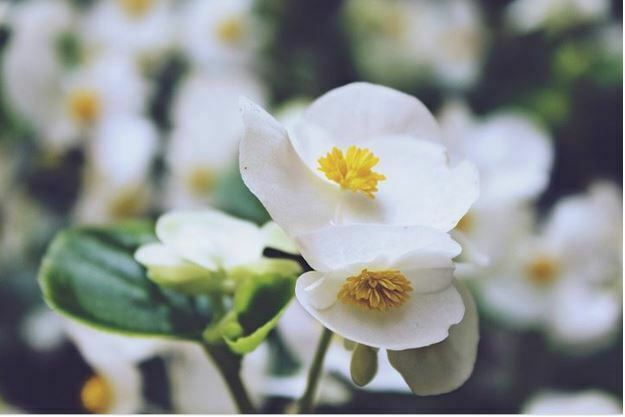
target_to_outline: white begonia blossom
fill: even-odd
[[[142,117],[121,115],[107,119],[97,126],[87,146],[86,153],[86,164],[83,189],[74,211],[75,219],[81,223],[104,223],[144,213],[149,206],[151,190],[149,182],[149,174],[158,145],[158,132],[152,122]]]
[[[37,131],[45,133],[47,129],[54,121],[57,115],[58,101],[61,94],[61,80],[65,71],[60,52],[60,43],[63,36],[75,28],[76,16],[69,3],[65,1],[34,0],[19,3],[11,6],[8,12],[11,30],[11,37],[3,56],[1,73],[3,86],[13,109],[19,115],[30,122]],[[63,145],[51,141],[50,146],[59,147]],[[42,140],[46,141],[50,140],[45,134]]]
[[[352,341],[372,347],[399,350],[420,348],[441,342],[447,338],[451,326],[460,323],[465,315],[465,305],[453,279],[454,266],[452,259],[460,253],[460,246],[445,233],[453,228],[477,197],[478,177],[474,167],[465,161],[450,167],[436,121],[419,100],[388,88],[357,82],[335,90],[315,101],[289,133],[259,107],[248,101],[241,102],[246,132],[241,144],[240,165],[243,179],[264,205],[277,223],[296,241],[303,257],[314,270],[299,277],[296,286],[296,296],[304,308],[327,328]],[[477,326],[470,335],[477,342]],[[372,171],[379,161],[379,172]],[[430,393],[419,388],[415,392]]]
[[[74,71],[66,75],[62,83],[62,93],[56,105],[56,119],[49,128],[47,133],[56,141],[64,143],[74,143],[84,135],[91,133],[99,124],[110,118],[124,116],[141,115],[145,108],[148,95],[150,91],[146,80],[141,77],[135,64],[125,55],[118,53],[107,53],[96,57]]]
[[[482,267],[509,253],[510,243],[532,226],[534,219],[528,205],[544,191],[548,184],[554,156],[553,145],[548,134],[523,113],[511,111],[496,112],[480,120],[473,116],[467,105],[460,101],[450,101],[444,105],[439,117],[444,138],[452,161],[467,159],[476,165],[480,178],[480,197],[459,223],[454,232],[454,236],[463,246],[463,258],[470,260]]]
[[[276,242],[275,233],[269,234],[251,222],[235,218],[215,209],[197,211],[175,211],[164,214],[158,220],[156,226],[156,234],[160,242],[142,245],[135,253],[135,259],[147,268],[149,277],[162,285],[171,284],[180,290],[195,293],[225,285],[223,273],[239,268],[251,267],[256,271],[272,267],[272,262],[279,264],[280,260],[270,260],[263,257],[264,248]],[[285,249],[293,245],[280,240],[278,244]]]
[[[141,412],[144,406],[142,376],[138,366],[141,361],[148,359],[167,349],[169,343],[154,339],[143,339],[123,336],[94,329],[70,319],[62,319],[67,335],[73,341],[85,360],[94,369],[94,375],[85,381],[80,393],[81,400],[83,407],[89,411],[96,413],[128,414]]]
[[[252,13],[253,0],[234,0],[223,2],[218,2],[199,0],[191,0],[182,9],[180,15],[180,46],[194,64],[204,68],[237,65],[246,65],[252,62],[253,56],[262,36],[259,23]]]
[[[249,73],[238,70],[226,72],[214,73],[196,71],[187,76],[178,90],[174,99],[172,114],[172,130],[165,157],[167,173],[165,184],[165,207],[170,208],[201,208],[212,202],[212,194],[220,177],[236,167],[239,143],[244,129],[238,109],[238,99],[241,93],[261,102],[264,102],[265,93],[260,83]]]
[[[431,80],[447,88],[462,89],[470,87],[475,83],[480,73],[484,51],[487,42],[486,30],[478,3],[470,0],[454,0],[439,2],[424,0],[351,0],[345,4],[344,15],[354,53],[355,64],[362,74],[373,81],[396,86],[405,86],[417,80]]]
[[[504,13],[505,21],[509,28],[515,32],[523,33],[545,28],[552,29],[558,29],[586,23],[593,23],[607,18],[610,13],[611,2],[607,0],[553,0],[536,2],[532,0],[515,0],[507,6]]]
[[[354,83],[331,91],[313,102],[290,133],[262,109],[248,100],[242,100],[242,112],[246,130],[240,146],[240,167],[243,180],[264,205],[272,217],[291,237],[332,224],[379,223],[393,225],[416,225],[433,228],[445,232],[453,228],[477,198],[479,181],[475,167],[464,161],[450,167],[436,121],[423,104],[413,97],[385,87],[364,83]]]
[[[82,36],[88,49],[95,52],[114,51],[132,56],[139,65],[151,65],[174,46],[175,40],[174,24],[176,20],[171,17],[177,11],[172,0],[116,0],[114,1],[97,2],[90,7],[83,19]]]
[[[615,186],[605,183],[597,183],[591,187],[587,194],[563,198],[555,207],[537,235],[527,232],[518,236],[505,258],[485,270],[481,280],[474,281],[484,308],[497,317],[518,326],[543,328],[554,343],[578,351],[600,348],[609,341],[618,327],[622,309],[622,194]]]
[[[201,347],[194,343],[184,342],[177,342],[165,356],[171,388],[171,397],[173,410],[177,413],[190,414],[236,414],[238,410],[225,382],[218,369]],[[262,344],[252,352],[243,357],[241,371],[241,378],[246,384],[251,401],[258,406],[261,402],[262,397],[266,392],[268,353],[266,344]]]
[[[622,402],[612,395],[608,393],[593,389],[577,392],[572,392],[546,391],[540,392],[532,396],[524,405],[522,409],[522,414],[545,415],[618,415],[622,414]]]

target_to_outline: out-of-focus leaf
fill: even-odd
[[[198,297],[194,299],[159,287],[147,278],[145,269],[134,260],[133,253],[139,245],[155,240],[150,222],[133,221],[110,227],[91,228],[87,227],[67,230],[57,235],[44,258],[39,275],[39,280],[46,302],[57,311],[87,324],[106,330],[128,334],[161,336],[180,339],[201,340],[202,331],[210,320],[210,306]]]
[[[228,213],[238,217],[252,221],[260,225],[265,223],[271,219],[264,207],[245,185],[242,180],[237,165],[237,167],[221,177],[218,182],[214,194],[216,207]]]

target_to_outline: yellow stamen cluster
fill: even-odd
[[[379,181],[386,180],[385,176],[373,171],[372,168],[379,163],[379,159],[369,149],[350,146],[345,153],[335,147],[323,157],[318,160],[319,165],[318,169],[325,174],[326,178],[337,183],[344,189],[348,189],[356,192],[360,191],[370,198],[374,199],[374,193],[378,191],[377,185]]]
[[[538,286],[545,286],[551,284],[557,277],[560,271],[560,267],[556,259],[549,256],[539,255],[525,266],[525,272],[528,279],[534,284]]]
[[[84,384],[80,393],[81,402],[85,410],[90,411],[88,412],[101,414],[109,411],[113,400],[113,394],[109,384],[103,377],[96,375],[92,375]]]
[[[244,25],[241,17],[237,16],[233,16],[223,20],[217,25],[216,32],[218,38],[222,41],[226,43],[233,44],[239,42],[243,38],[244,32]]]
[[[150,8],[152,4],[152,0],[120,0],[121,7],[128,16],[132,18],[137,18],[145,15]]]
[[[99,116],[101,109],[101,103],[97,92],[90,89],[77,89],[70,94],[69,101],[69,110],[72,117],[79,122],[83,124],[91,124],[96,121]]]
[[[371,310],[385,311],[393,307],[396,307],[404,303],[409,297],[411,291],[413,290],[411,284],[401,272],[396,270],[376,271],[369,271],[365,268],[359,275],[348,277],[338,293],[337,298],[345,303],[355,304]]]

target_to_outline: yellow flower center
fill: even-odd
[[[109,384],[104,378],[98,375],[93,375],[85,382],[81,390],[80,395],[81,402],[85,410],[90,411],[88,412],[101,414],[109,411],[113,401],[113,393]]]
[[[455,229],[459,231],[464,233],[468,233],[473,229],[475,221],[474,216],[470,213],[466,213],[460,220],[457,224]]]
[[[141,191],[133,187],[120,191],[118,194],[110,203],[108,209],[109,215],[114,219],[124,219],[139,215],[143,210],[146,203],[146,199],[145,194]]]
[[[152,5],[152,0],[120,0],[120,3],[123,10],[129,17],[133,18],[137,18],[145,15]]]
[[[525,272],[527,277],[534,285],[541,286],[545,286],[553,283],[559,274],[560,270],[560,267],[556,259],[552,257],[544,255],[539,255],[525,266]]]
[[[100,113],[101,105],[99,97],[96,91],[89,89],[81,88],[72,92],[69,97],[69,112],[74,119],[83,124],[91,124],[96,121]]]
[[[402,273],[396,270],[376,271],[370,271],[363,269],[359,275],[348,277],[338,293],[337,298],[345,303],[355,304],[371,310],[385,311],[391,308],[396,307],[404,303],[409,297],[412,288],[410,283]]]
[[[243,38],[244,32],[244,25],[241,16],[233,16],[228,18],[224,19],[217,25],[216,32],[218,39],[226,43],[233,44],[237,43]]]
[[[196,168],[191,171],[187,177],[187,185],[194,194],[201,195],[214,188],[216,182],[216,178],[213,172],[206,168]]]
[[[378,164],[379,160],[369,149],[350,146],[345,154],[342,151],[335,147],[323,157],[318,159],[319,166],[318,169],[325,174],[326,178],[337,183],[344,189],[348,189],[356,192],[360,191],[370,198],[374,199],[374,193],[378,191],[377,185],[379,181],[386,180],[385,176],[372,170],[373,167]]]

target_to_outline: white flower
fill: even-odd
[[[252,14],[253,0],[233,0],[216,2],[200,0],[190,0],[181,12],[180,33],[181,47],[195,64],[206,67],[215,67],[248,64],[252,61],[254,52],[260,40],[260,34],[258,23]]]
[[[216,366],[206,354],[201,347],[191,343],[177,342],[175,347],[166,355],[171,391],[172,407],[176,413],[191,414],[236,414],[238,410],[224,381]],[[245,384],[252,401],[256,404],[260,403],[266,382],[267,364],[268,360],[266,346],[262,344],[259,348],[248,354],[242,360],[241,377]]]
[[[522,414],[528,414],[551,415],[595,415],[600,414],[617,415],[622,414],[622,405],[620,401],[612,395],[601,391],[593,389],[574,393],[572,392],[568,393],[555,391],[544,391],[534,395],[529,399],[523,407]]]
[[[385,87],[362,83],[355,83],[331,91],[315,101],[308,109],[290,134],[262,109],[248,101],[241,102],[246,131],[240,146],[240,167],[244,182],[265,206],[274,220],[292,237],[331,224],[380,223],[396,225],[421,225],[446,232],[453,228],[478,196],[478,173],[470,163],[464,162],[449,166],[437,123],[424,106],[415,98]]]
[[[609,342],[610,338],[618,327],[622,306],[622,194],[612,185],[600,183],[592,186],[587,195],[579,195],[565,198],[557,204],[538,235],[533,237],[530,231],[518,236],[507,257],[488,269],[482,279],[475,282],[484,305],[498,317],[520,326],[539,326],[545,329],[548,335],[554,342],[577,350],[598,348]]]
[[[241,71],[234,70],[216,74],[197,71],[191,73],[182,83],[174,99],[172,119],[173,126],[165,158],[168,171],[165,194],[165,207],[170,208],[197,208],[204,207],[212,201],[212,195],[219,177],[236,168],[239,142],[244,129],[238,109],[238,96],[244,94],[262,102],[265,96],[263,88],[251,74]]]
[[[590,23],[604,19],[609,15],[611,4],[609,0],[557,0],[541,1],[537,2],[532,0],[515,0],[506,7],[505,12],[505,18],[508,25],[513,31],[522,33],[544,28],[560,28],[572,26],[577,24]]]
[[[553,158],[553,148],[549,134],[523,113],[512,111],[502,111],[491,114],[481,120],[477,120],[471,113],[469,108],[463,102],[455,101],[445,105],[439,118],[446,142],[452,158],[466,159],[474,163],[480,173],[480,196],[473,208],[512,205],[530,201],[538,196],[548,185]]]
[[[553,147],[550,136],[523,113],[511,111],[496,112],[479,121],[472,114],[465,103],[453,100],[444,106],[439,118],[452,161],[456,159],[465,159],[474,163],[480,174],[480,197],[459,223],[454,232],[454,236],[463,246],[463,258],[483,266],[506,254],[511,250],[510,245],[520,233],[524,233],[532,225],[533,217],[527,207],[547,187],[553,162]]]
[[[171,0],[116,0],[112,1],[97,2],[90,8],[84,18],[82,32],[86,45],[90,50],[99,51],[113,50],[130,55],[136,59],[139,64],[152,63],[174,45],[174,24],[176,20],[172,18],[175,9]]]
[[[86,159],[85,185],[74,212],[75,216],[80,223],[100,223],[140,214],[147,208],[150,196],[149,173],[158,145],[157,130],[150,121],[141,117],[127,116],[121,116],[108,119],[98,126],[87,146]]]
[[[120,116],[140,115],[144,110],[149,90],[146,81],[142,79],[134,63],[125,55],[114,53],[101,55],[64,77],[62,85],[62,92],[55,107],[56,113],[56,118],[48,128],[46,133],[56,143],[74,143],[83,136],[88,134],[100,123],[109,118]]]
[[[37,130],[42,131],[54,121],[58,104],[58,98],[61,94],[60,81],[65,71],[59,50],[62,36],[74,29],[76,17],[68,2],[62,1],[32,0],[13,5],[9,10],[9,19],[11,23],[11,37],[3,56],[2,80],[4,89],[15,111],[30,122]]]
[[[355,63],[364,76],[376,82],[400,86],[404,86],[416,80],[429,79],[451,88],[468,88],[477,80],[480,71],[483,52],[486,43],[485,28],[482,22],[481,11],[475,2],[468,0],[457,0],[438,2],[423,0],[400,0],[392,1],[370,0],[352,0],[346,3],[345,12],[346,23],[355,55]]]
[[[65,340],[65,333],[62,319],[54,312],[48,308],[42,307],[29,312],[23,320],[20,328],[21,334],[26,343],[34,350],[41,352],[51,351],[59,347]]]
[[[199,292],[210,291],[230,285],[224,274],[239,268],[251,268],[256,271],[281,265],[279,260],[270,260],[262,257],[263,249],[274,242],[283,249],[288,248],[283,239],[276,239],[275,230],[267,233],[266,229],[275,227],[268,223],[263,229],[250,222],[238,219],[216,210],[203,210],[201,211],[178,211],[170,212],[160,217],[156,225],[156,234],[161,243],[151,243],[141,246],[135,254],[136,260],[148,268],[148,277],[162,285],[171,286],[181,291],[195,294]]]
[[[104,332],[91,328],[72,320],[64,319],[64,326],[70,339],[74,342],[84,358],[94,371],[94,375],[86,380],[81,390],[80,396],[83,407],[92,412],[120,414],[136,413],[142,411],[143,403],[142,378],[138,365],[141,361],[152,357],[166,349],[168,343],[153,339],[142,339],[123,336]]]

